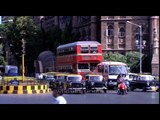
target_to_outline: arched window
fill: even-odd
[[[108,36],[114,36],[114,29],[112,25],[109,25],[108,28]]]
[[[125,30],[122,26],[119,30],[119,37],[125,37]]]

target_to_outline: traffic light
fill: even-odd
[[[25,44],[23,39],[22,42],[22,54],[25,54]]]
[[[22,54],[25,54],[25,48],[22,48]]]

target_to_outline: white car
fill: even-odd
[[[136,76],[138,75],[136,73],[129,73],[129,79],[127,80],[132,81],[135,75]]]
[[[55,79],[53,75],[47,75],[46,78],[46,80],[53,81],[55,81]]]

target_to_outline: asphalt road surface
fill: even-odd
[[[107,94],[103,93],[95,93],[77,94],[65,94],[63,95],[66,99],[69,105],[70,104],[159,104],[159,92],[139,92],[141,91],[133,92],[129,92],[129,94],[125,95],[119,95],[115,92],[117,91],[108,91],[108,93]],[[19,95],[17,94],[0,94],[0,104],[52,104],[53,97],[52,96],[52,92],[48,93],[38,94],[30,94],[32,95],[26,94]]]

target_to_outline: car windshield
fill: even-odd
[[[65,76],[57,76],[57,78],[58,80],[63,82],[64,80],[65,82]]]
[[[101,76],[90,76],[90,81],[102,81],[103,79],[103,77]]]
[[[51,75],[47,75],[47,78],[53,78],[55,77]]]
[[[127,71],[127,67],[126,66],[122,66],[110,65],[109,68],[109,74],[112,75],[125,74],[129,73]]]
[[[140,80],[150,81],[154,80],[154,77],[152,76],[142,76],[141,75]]]
[[[8,72],[9,74],[13,73],[17,73],[19,71],[15,68],[11,68]]]
[[[46,79],[53,79],[54,81],[54,76],[50,75],[47,75]]]
[[[68,81],[73,82],[79,82],[83,79],[81,78],[83,77],[77,76],[73,77],[68,77]]]

